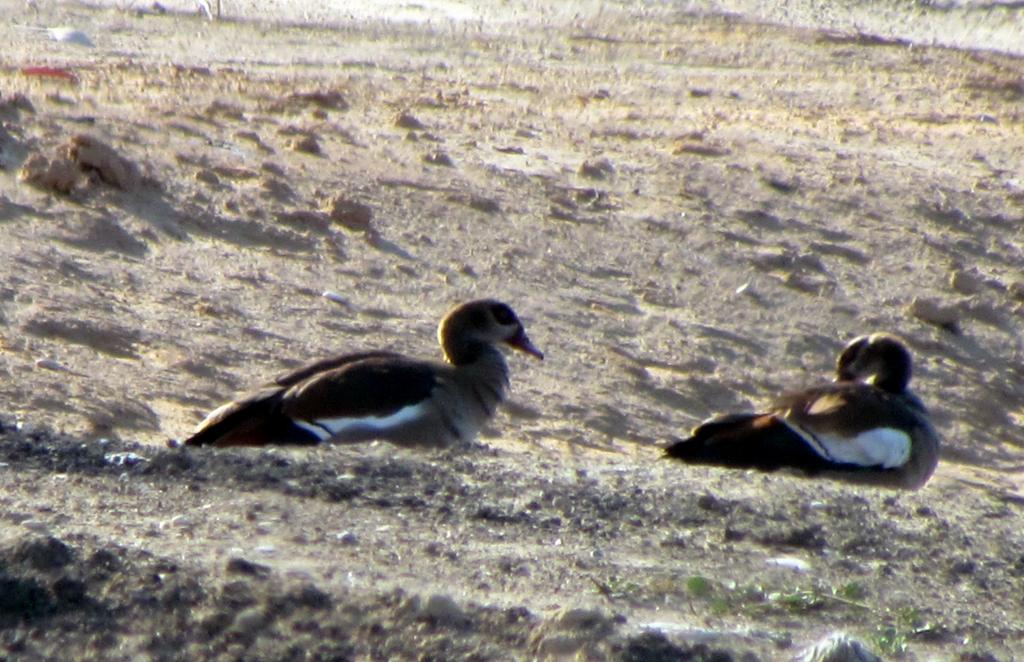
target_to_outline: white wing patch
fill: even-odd
[[[784,421],[788,427],[796,433],[816,452],[827,460],[838,463],[858,465],[867,467],[878,466],[888,469],[900,467],[908,461],[911,448],[911,438],[905,431],[893,428],[874,428],[861,433],[854,437],[840,437],[823,434],[815,434],[788,421]]]
[[[823,445],[827,447],[831,455],[836,461],[867,466],[881,466],[885,468],[896,468],[906,463],[910,457],[911,443],[910,436],[904,431],[893,428],[874,428],[851,438],[838,438],[819,437]]]
[[[322,418],[316,419],[312,422],[295,420],[294,423],[315,435],[322,441],[354,429],[383,432],[415,420],[425,414],[425,403],[407,406],[387,416],[382,416]]]

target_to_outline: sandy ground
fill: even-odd
[[[74,650],[102,659],[513,659],[578,655],[584,659],[785,659],[832,631],[844,630],[884,657],[1006,660],[1024,655],[1024,490],[1021,485],[1024,408],[1024,61],[1003,55],[916,47],[648,9],[638,13],[603,5],[577,15],[523,15],[503,28],[359,21],[331,30],[45,5],[0,0],[5,48],[0,75],[0,226],[3,431],[0,442],[0,655],[37,660]],[[513,304],[547,361],[511,357],[513,400],[471,452],[414,453],[387,446],[299,451],[187,451],[166,449],[222,400],[307,358],[375,346],[435,357],[434,326],[451,303],[495,295]],[[914,388],[931,408],[946,445],[938,474],[921,493],[897,494],[791,477],[686,467],[658,460],[658,446],[711,413],[757,406],[787,388],[828,378],[837,351],[854,335],[879,330],[899,332],[916,353]],[[91,36],[94,49],[46,39],[21,25],[74,26]]]

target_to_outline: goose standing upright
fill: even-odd
[[[310,363],[220,407],[208,415],[184,443],[189,446],[308,445],[324,442],[352,443],[379,439],[410,446],[442,446],[473,441],[482,425],[496,413],[497,406],[505,400],[509,382],[508,368],[498,345],[504,344],[543,360],[543,355],[530,341],[520,320],[508,305],[492,299],[478,299],[455,307],[442,319],[437,333],[446,363],[417,360],[393,352],[375,351],[337,356]]]
[[[908,388],[912,370],[911,354],[902,341],[891,334],[878,333],[856,338],[847,345],[838,357],[836,382],[781,396],[766,412],[723,415],[707,420],[693,430],[690,437],[667,446],[665,456],[690,463],[772,471],[786,467],[842,480],[905,489],[917,489],[926,484],[939,461],[939,439],[923,404]]]

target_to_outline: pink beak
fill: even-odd
[[[534,346],[526,334],[522,329],[515,336],[505,341],[509,346],[518,349],[543,361],[544,355],[539,349]]]

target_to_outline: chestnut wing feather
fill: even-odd
[[[336,368],[318,373],[288,388],[282,398],[282,411],[290,417],[310,422],[322,418],[365,417],[384,417],[429,398],[437,384],[436,369],[429,364],[402,358],[395,355],[373,355],[356,361],[348,362]]]
[[[397,353],[388,351],[367,351],[342,355],[338,355],[312,361],[304,364],[294,370],[280,375],[273,380],[272,384],[285,387],[289,387],[299,383],[317,374],[322,373],[342,367],[347,364],[370,359],[381,359],[406,360],[403,356]]]
[[[844,437],[852,437],[875,428],[912,429],[924,425],[924,412],[914,407],[915,401],[909,400],[901,394],[894,394],[861,382],[840,382],[782,396],[771,408],[774,412],[800,427],[822,434],[833,434]]]

